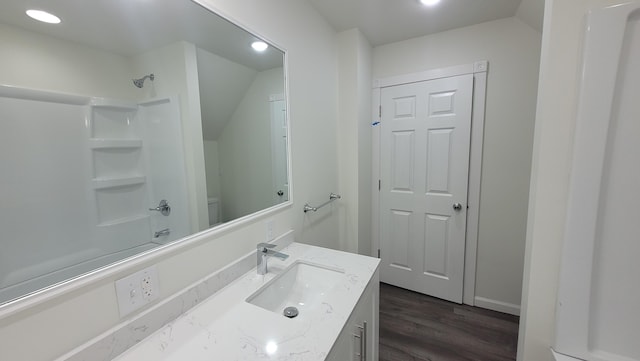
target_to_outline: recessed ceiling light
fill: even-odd
[[[45,11],[31,9],[26,11],[26,14],[30,17],[36,20],[47,23],[53,24],[57,24],[61,22],[60,18],[52,14]]]
[[[264,42],[260,41],[255,41],[257,42],[253,42],[251,45],[254,50],[258,52],[262,52],[266,50],[268,48],[268,44]]]
[[[439,3],[441,1],[439,0],[420,0],[420,1],[423,5],[432,6],[433,6]]]

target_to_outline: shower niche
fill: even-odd
[[[98,221],[98,225],[103,227],[132,222],[148,223],[149,214],[144,207],[148,203],[145,184],[146,180],[146,171],[142,157],[143,141],[139,121],[136,117],[138,105],[96,102],[90,106],[89,122],[91,129],[90,148],[92,152],[93,168],[92,184],[95,192]],[[148,227],[139,227],[141,231],[145,231],[149,235]]]

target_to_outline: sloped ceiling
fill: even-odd
[[[230,61],[198,48],[197,54],[198,64],[198,74],[200,90],[201,113],[203,130],[203,139],[208,140],[217,140],[257,75],[258,71]]]
[[[543,32],[542,31],[544,12],[544,8],[545,0],[522,0],[517,12],[516,16],[524,22],[535,29],[539,32]]]
[[[523,21],[533,27],[541,29],[542,12],[544,0],[442,0],[438,5],[431,7],[424,6],[417,0],[308,0],[315,9],[338,31],[342,31],[354,28],[360,29],[372,46],[376,46],[481,23],[513,16],[520,14]]]

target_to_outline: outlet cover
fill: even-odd
[[[155,300],[159,297],[159,292],[157,272],[156,267],[153,266],[146,269],[142,270],[116,281],[115,284],[120,316],[123,317],[139,309],[145,305]]]
[[[267,242],[271,241],[275,238],[274,233],[275,220],[267,220],[266,223],[266,240]]]

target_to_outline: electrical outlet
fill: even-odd
[[[152,266],[116,281],[115,284],[118,303],[121,318],[126,315],[157,299],[159,296],[158,280],[156,267]]]
[[[153,286],[155,282],[153,282],[152,277],[151,275],[147,274],[145,274],[141,280],[140,285],[141,285],[142,293],[142,298],[148,300],[155,299],[155,295],[156,293]]]
[[[275,238],[274,233],[274,220],[267,220],[266,223],[266,241],[268,242],[274,239]]]

